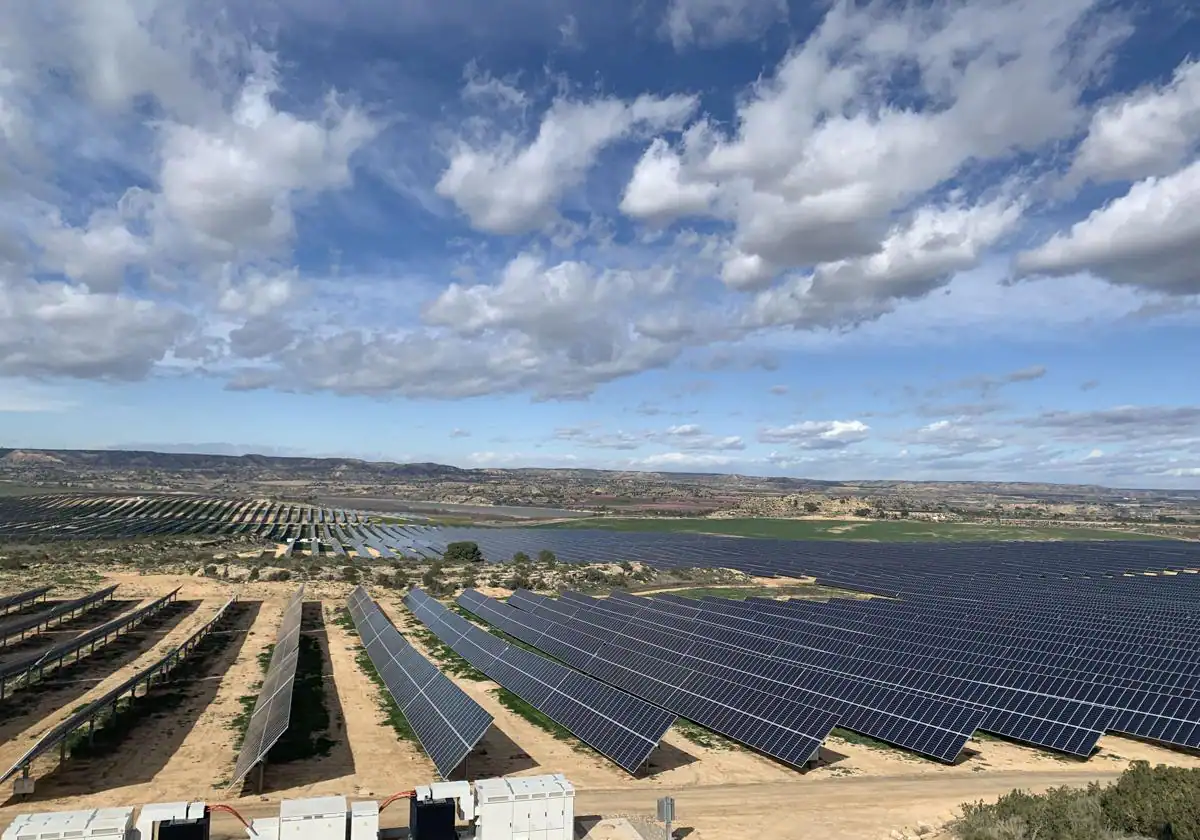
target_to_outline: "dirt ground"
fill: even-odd
[[[335,620],[352,587],[339,583],[309,584],[306,601],[320,601],[323,627],[312,631],[322,647],[332,747],[326,756],[268,767],[263,796],[225,789],[236,757],[232,722],[242,709],[238,698],[254,694],[262,673],[257,656],[275,640],[284,605],[297,584],[256,582],[239,586],[209,578],[124,573],[107,576],[131,609],[180,585],[180,606],[156,625],[126,638],[118,652],[51,685],[27,690],[32,698],[0,709],[0,772],[12,764],[51,726],[169,649],[206,621],[235,590],[244,606],[223,630],[230,637],[189,685],[179,705],[139,721],[129,735],[99,759],[72,758],[59,768],[56,752],[35,762],[36,792],[30,800],[0,802],[0,828],[17,813],[189,799],[231,803],[249,816],[267,816],[282,798],[335,794],[378,799],[435,779],[434,766],[415,744],[399,740],[383,718],[379,690],[355,663],[357,640]],[[780,837],[887,838],[902,832],[929,834],[950,819],[961,802],[994,797],[1017,787],[1031,789],[1115,778],[1133,759],[1200,768],[1200,758],[1109,735],[1096,756],[1084,763],[991,738],[976,739],[958,765],[946,766],[899,751],[828,739],[821,766],[804,774],[734,745],[700,746],[676,728],[669,732],[641,778],[634,778],[583,746],[557,738],[508,710],[498,700],[494,683],[453,679],[495,717],[495,724],[464,770],[469,778],[563,772],[577,786],[577,816],[652,816],[657,796],[676,796],[679,826],[693,828],[693,840],[722,840],[768,832]],[[394,591],[373,592],[388,615],[404,630],[410,618]],[[383,824],[403,824],[407,809],[392,808]],[[215,825],[218,835],[240,836],[235,823]]]

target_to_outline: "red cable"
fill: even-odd
[[[210,811],[224,811],[230,813],[238,819],[252,836],[257,836],[250,824],[244,819],[240,813],[231,806],[223,804],[213,804],[208,806]]]
[[[380,806],[379,811],[381,812],[394,801],[404,798],[411,798],[415,796],[415,790],[410,790],[396,793],[388,797]]]

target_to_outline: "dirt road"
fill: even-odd
[[[1083,786],[1092,781],[1112,781],[1119,773],[1075,771],[1069,772],[988,773],[952,778],[933,778],[926,776],[869,777],[779,783],[714,785],[679,788],[584,790],[577,794],[575,808],[576,817],[623,815],[653,817],[657,797],[669,795],[676,799],[677,827],[693,829],[692,840],[730,840],[750,836],[770,836],[780,838],[821,838],[825,840],[887,840],[893,832],[923,824],[935,827],[950,819],[961,802],[992,799],[1017,787],[1037,792],[1053,786]],[[214,814],[213,838],[245,838],[245,832],[232,817]],[[278,803],[247,802],[237,805],[247,819],[277,815]],[[404,826],[407,820],[407,807],[392,807],[380,817],[382,827]]]
[[[1092,781],[1110,781],[1119,773],[1086,772],[992,773],[936,779],[926,776],[870,777],[740,785],[697,786],[673,790],[590,790],[581,792],[576,798],[576,815],[630,815],[653,816],[657,797],[671,794],[676,800],[677,826],[694,828],[693,840],[732,840],[739,837],[757,836],[822,838],[826,840],[872,840],[889,837],[890,832],[920,824],[938,826],[951,819],[960,803],[982,799],[993,799],[1018,787],[1038,792],[1052,786],[1082,786]]]

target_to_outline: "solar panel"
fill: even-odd
[[[49,592],[51,588],[50,586],[43,586],[34,589],[2,597],[0,597],[0,616],[4,615],[11,611],[21,608],[35,601]]]
[[[479,670],[629,772],[636,772],[674,721],[675,715],[604,683],[584,676],[558,663],[527,650],[511,645],[453,613],[419,589],[413,589],[404,598],[405,604],[440,639]]]
[[[88,610],[110,597],[118,585],[113,585],[84,596],[57,604],[49,609],[32,615],[20,616],[0,624],[0,648],[14,638],[24,638],[26,631],[33,630],[54,621],[64,620],[77,611]]]
[[[142,669],[125,681],[82,707],[61,723],[51,728],[0,777],[0,784],[10,779],[37,758],[61,743],[77,730],[111,706],[127,693],[133,694],[139,684],[146,682],[148,686],[155,675],[168,673],[193,650],[200,640],[222,621],[235,601],[236,596],[224,604],[213,617],[179,645],[173,648],[150,665]]]
[[[269,666],[250,719],[228,788],[234,787],[258,764],[266,758],[268,752],[287,730],[290,719],[291,702],[298,652],[302,607],[305,587],[303,583],[286,605]]]
[[[122,631],[130,629],[162,610],[175,599],[180,588],[178,588],[145,606],[42,651],[0,665],[0,699],[5,696],[8,682],[22,683],[36,672],[39,677],[45,669],[62,660],[67,656],[99,641],[107,641],[109,636],[115,636]]]
[[[347,607],[373,665],[441,776],[445,779],[468,756],[485,734],[493,721],[491,715],[413,648],[395,628],[360,585],[351,594]]]
[[[734,699],[739,705],[765,696],[782,698],[836,714],[839,726],[947,763],[954,761],[986,716],[983,710],[826,673],[801,665],[775,661],[743,647],[711,640],[707,634],[693,632],[685,621],[656,623],[654,614],[642,619],[639,606],[610,602],[603,606],[579,611],[562,626],[573,627],[607,641],[608,648],[627,649],[739,687]],[[529,593],[523,593],[517,604],[536,603]],[[553,613],[541,612],[542,617],[551,618]]]
[[[778,629],[760,629],[756,632],[733,629],[727,621],[714,621],[705,613],[695,616],[698,631],[724,644],[741,643],[757,638],[765,639],[771,647],[767,654],[771,659],[813,667],[820,671],[847,676],[875,685],[897,687],[919,695],[986,710],[988,714],[979,728],[985,731],[1083,757],[1090,754],[1114,714],[1112,710],[1068,700],[906,667],[875,662],[830,650],[826,640],[818,636],[783,635]],[[595,609],[617,609],[615,604],[600,605]],[[651,608],[671,612],[670,604]]]
[[[544,617],[534,617],[468,589],[458,600],[467,608],[516,637],[604,681],[642,697],[721,734],[799,768],[814,758],[824,739],[838,722],[837,714],[749,684],[752,675],[736,673],[732,678],[687,667],[685,657],[628,639],[612,642],[617,633],[612,629],[599,629],[583,623],[557,623]]]

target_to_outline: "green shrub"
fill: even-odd
[[[1073,789],[1064,787],[1052,789],[1039,796],[1016,790],[1002,797],[993,805],[979,803],[963,806],[964,816],[955,826],[957,836],[963,840],[1076,840],[1101,840],[1116,836],[1107,833],[1098,798],[1091,789]]]
[[[470,541],[458,541],[449,543],[443,553],[444,562],[455,564],[464,563],[476,563],[483,562],[484,558],[477,543]]]
[[[1040,795],[1014,790],[991,805],[980,802],[962,806],[963,816],[950,827],[954,836],[963,840],[1176,840],[1200,840],[1200,770],[1160,766],[1153,768],[1146,762],[1133,762],[1116,782],[1106,787],[1095,783],[1085,788],[1054,788]]]
[[[1106,822],[1125,831],[1152,837],[1170,837],[1174,840],[1200,840],[1200,770],[1160,765],[1152,769],[1146,761],[1135,761],[1119,779],[1100,794],[1100,803]]]

